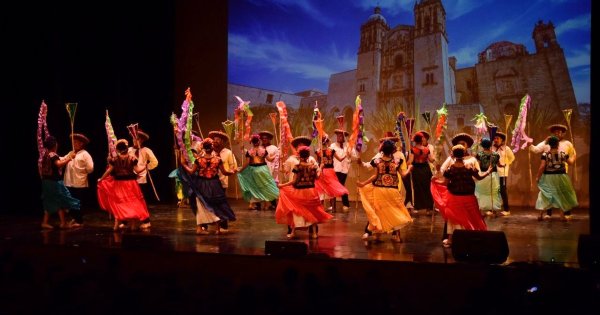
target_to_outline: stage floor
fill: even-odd
[[[229,199],[238,219],[230,224],[228,234],[215,235],[214,227],[209,227],[210,235],[195,235],[195,221],[189,206],[165,205],[150,205],[152,227],[147,231],[112,231],[113,223],[106,212],[99,210],[84,212],[85,224],[83,228],[44,230],[40,228],[41,215],[0,215],[0,236],[3,244],[40,244],[83,247],[121,248],[124,236],[152,235],[153,243],[144,244],[145,248],[156,246],[177,251],[227,254],[265,255],[265,241],[286,241],[286,227],[275,223],[273,210],[249,210],[244,200]],[[341,259],[356,259],[445,263],[455,263],[451,248],[443,248],[441,240],[444,222],[439,212],[433,216],[422,213],[413,215],[414,223],[402,230],[403,243],[393,243],[387,234],[379,241],[361,239],[367,221],[363,210],[352,202],[349,213],[335,212],[332,221],[319,225],[319,239],[310,239],[306,230],[297,231],[295,241],[307,243],[309,253]],[[511,216],[485,219],[489,230],[505,232],[509,247],[509,256],[505,265],[516,262],[535,263],[553,263],[578,269],[577,252],[579,234],[589,234],[589,222],[588,209],[574,209],[571,222],[562,222],[557,210],[551,220],[537,221],[538,212],[531,208],[513,208]],[[57,225],[58,218],[52,218],[51,223]]]

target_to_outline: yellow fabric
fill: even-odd
[[[360,194],[362,204],[369,222],[368,229],[376,233],[389,233],[412,223],[412,219],[408,211],[404,205],[404,201],[399,190],[395,189],[377,187],[371,184],[368,184],[358,189]]]

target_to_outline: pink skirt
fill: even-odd
[[[115,180],[112,176],[108,176],[97,184],[97,189],[98,201],[101,208],[109,212],[118,220],[124,220],[137,219],[141,221],[149,218],[149,213],[141,190],[138,183],[135,179],[129,180]]]
[[[336,197],[340,197],[344,195],[349,193],[348,189],[343,185],[339,181],[337,177],[333,168],[324,168],[320,176],[315,182],[315,188],[320,195],[325,195],[327,199]]]
[[[324,211],[324,208],[319,198],[317,191],[313,188],[297,189],[292,186],[286,186],[280,189],[280,193],[275,214],[276,223],[294,226],[294,215],[304,218],[305,222],[316,223],[322,223],[327,221],[333,217],[332,215]]]

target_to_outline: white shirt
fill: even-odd
[[[335,158],[333,159],[334,171],[337,173],[343,173],[347,174],[349,171],[351,160],[351,155],[347,154],[348,146],[348,142],[344,142],[341,148],[338,142],[334,142],[328,147],[335,151],[342,160],[342,162]]]
[[[473,168],[481,172],[479,164],[476,158],[475,157],[470,155],[471,156],[465,157],[463,158],[463,162],[466,168]],[[440,169],[441,174],[442,174],[454,163],[456,159],[451,156],[449,156],[442,165]]]
[[[92,173],[94,169],[94,164],[91,155],[87,151],[82,149],[76,153],[76,155],[74,159],[68,162],[65,168],[64,179],[64,183],[66,187],[83,188],[88,187],[88,174]]]
[[[128,150],[129,154],[136,157],[138,160],[138,166],[145,168],[141,172],[137,173],[137,182],[141,184],[147,183],[147,171],[156,168],[158,165],[158,161],[155,156],[151,149],[146,147],[142,147],[139,151],[139,157],[135,153],[137,149],[131,146]]]
[[[497,166],[498,175],[501,177],[508,177],[509,167],[515,159],[514,152],[513,154],[512,150],[505,145],[502,145],[498,148],[492,145],[492,151],[497,152],[500,156],[499,164]],[[503,168],[500,164],[504,165]]]
[[[577,154],[573,145],[569,140],[564,139],[559,141],[558,150],[564,152],[570,156],[568,157],[573,157]],[[534,153],[541,154],[541,153],[550,151],[550,147],[546,142],[546,140],[543,141],[534,146],[530,146],[530,151]]]
[[[224,169],[229,172],[231,172],[235,169],[237,169],[237,162],[234,155],[231,150],[227,148],[223,148],[219,153],[219,155],[223,163]],[[228,188],[228,180],[229,182],[228,176],[222,174],[220,170],[219,171],[219,179],[221,182],[223,188]]]
[[[279,149],[277,146],[270,144],[272,145],[267,146],[266,149],[268,153],[268,158],[266,162],[267,166],[268,166],[275,181],[278,182],[279,168]],[[275,159],[271,162],[268,159],[269,159],[273,159],[274,158]]]

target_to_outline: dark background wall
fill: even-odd
[[[75,131],[85,133],[91,140],[88,149],[95,162],[95,170],[91,177],[93,188],[106,167],[107,141],[104,125],[106,111],[108,109],[117,138],[129,138],[126,126],[135,122],[151,136],[146,145],[153,150],[159,161],[159,167],[151,173],[162,202],[171,202],[175,199],[172,180],[167,177],[174,167],[173,133],[168,119],[173,111],[179,116],[185,88],[191,87],[201,126],[207,130],[220,127],[213,122],[221,122],[226,118],[227,76],[227,1],[217,1],[208,7],[197,1],[111,2],[49,2],[35,3],[14,3],[12,10],[3,10],[1,24],[4,56],[3,113],[2,134],[5,140],[3,154],[5,158],[4,178],[9,188],[2,192],[1,212],[41,212],[40,181],[37,172],[37,149],[36,136],[38,112],[42,99],[48,104],[48,124],[50,133],[59,139],[59,154],[66,154],[71,147],[69,118],[65,106],[65,102],[79,102],[75,120]]]

